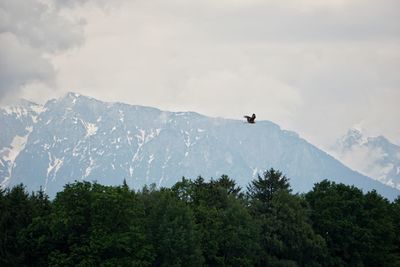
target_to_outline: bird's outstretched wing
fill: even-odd
[[[254,119],[255,120],[256,119],[256,115],[254,114],[250,117],[251,116],[246,116],[246,115],[242,117],[246,118],[248,123],[255,123]]]
[[[255,119],[256,117],[254,113],[251,117],[246,115],[243,117],[246,118],[248,123],[255,123]]]

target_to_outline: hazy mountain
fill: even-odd
[[[0,177],[1,185],[6,185],[12,176],[12,172],[15,165],[15,161],[18,156],[24,149],[27,140],[33,129],[33,125],[37,122],[38,115],[43,111],[43,107],[37,104],[22,99],[17,105],[10,107],[0,109]]]
[[[347,132],[347,134],[340,138],[332,148],[334,155],[348,166],[370,177],[390,186],[400,189],[400,147],[392,143],[383,136],[373,137],[366,137],[358,130],[352,129]]]
[[[291,178],[291,184],[295,191],[309,191],[314,183],[324,178],[348,184],[353,184],[366,190],[374,189],[392,200],[400,192],[352,170],[306,141],[293,132],[283,130],[277,125],[268,121],[259,121],[254,125],[245,123],[241,120],[234,120],[208,117],[192,112],[166,112],[154,108],[115,103],[107,103],[69,92],[65,97],[47,102],[43,107],[29,102],[24,102],[17,107],[0,110],[1,143],[0,150],[0,180],[3,186],[10,186],[23,182],[31,190],[36,190],[41,186],[52,196],[66,183],[81,179],[94,180],[107,185],[121,184],[124,178],[131,187],[138,188],[146,184],[155,183],[162,186],[170,186],[183,177],[195,178],[199,175],[208,178],[227,174],[244,186],[256,175],[271,167],[278,169]]]

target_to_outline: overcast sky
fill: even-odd
[[[48,99],[73,91],[107,101],[115,101],[152,106],[168,110],[191,110],[211,116],[241,119],[244,114],[256,113],[259,120],[271,120],[286,129],[293,130],[316,145],[325,148],[351,127],[360,127],[369,135],[383,135],[400,145],[400,0],[273,0],[135,0],[0,0],[0,102],[5,106],[21,96],[42,103]]]

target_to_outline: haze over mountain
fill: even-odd
[[[326,153],[301,138],[294,132],[283,130],[277,125],[269,121],[258,121],[254,126],[243,121],[208,117],[192,112],[169,112],[150,107],[136,106],[119,103],[108,103],[73,93],[69,93],[62,98],[51,100],[42,106],[24,100],[18,106],[0,109],[0,125],[2,132],[0,139],[0,179],[2,187],[15,185],[22,182],[31,190],[37,190],[41,186],[51,197],[67,183],[76,180],[95,180],[103,184],[112,185],[121,184],[124,178],[131,187],[139,188],[146,184],[155,183],[160,186],[169,186],[180,180],[182,176],[195,179],[199,174],[206,178],[217,178],[223,174],[227,174],[243,186],[258,174],[271,167],[280,170],[289,177],[294,191],[304,192],[310,190],[315,182],[326,179],[355,185],[366,190],[376,189],[379,193],[393,200],[400,192],[350,169]]]
[[[400,147],[392,143],[386,138],[384,136],[370,137],[366,137],[360,130],[354,129],[350,129],[347,134],[340,138],[332,148],[332,153],[345,164],[355,170],[381,182],[390,186],[400,189]]]

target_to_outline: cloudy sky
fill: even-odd
[[[22,97],[42,103],[49,99],[73,91],[107,101],[116,101],[152,106],[168,110],[190,110],[212,116],[240,119],[244,113],[256,113],[259,119],[271,120],[284,128],[298,132],[302,137],[323,148],[352,127],[362,128],[368,135],[383,135],[400,145],[400,0],[204,0],[200,1],[184,0],[0,0],[0,103],[5,106]]]

